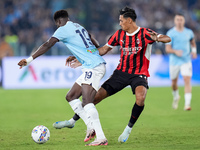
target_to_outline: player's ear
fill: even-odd
[[[128,19],[128,23],[131,24],[132,23],[132,19],[129,17],[130,18],[126,18]]]
[[[62,21],[60,17],[58,20],[58,24],[61,25]]]

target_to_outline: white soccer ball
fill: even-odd
[[[32,139],[37,143],[40,144],[44,143],[48,141],[50,137],[50,132],[48,128],[42,125],[39,125],[35,127],[32,131],[31,135]]]

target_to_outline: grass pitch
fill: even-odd
[[[120,149],[127,150],[131,149],[144,150],[189,150],[200,149],[200,100],[200,87],[193,87],[192,104],[192,111],[184,111],[184,90],[182,86],[179,90],[181,97],[179,104],[179,108],[176,110],[172,110],[171,106],[172,100],[171,90],[169,86],[164,88],[150,88],[148,91],[144,110],[139,119],[133,128],[132,132],[127,142],[122,144],[117,141],[119,136],[123,131],[129,120],[133,104],[135,103],[135,97],[133,96],[130,88],[125,89],[115,95],[103,100],[97,107],[99,113],[102,126],[109,143],[109,146],[85,147],[84,140],[86,127],[82,120],[78,121],[73,129],[63,128],[65,129],[53,129],[52,124],[56,121],[70,119],[74,114],[68,103],[65,100],[65,96],[68,90],[62,89],[32,90],[6,90],[0,89],[0,149],[4,150],[59,150],[63,149],[76,150],[104,149],[113,150]],[[46,144],[36,144],[31,138],[31,132],[34,127],[41,124],[49,128],[51,134],[50,139]]]

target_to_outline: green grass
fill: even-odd
[[[127,124],[128,123],[132,107],[135,102],[135,98],[132,94],[131,89],[127,88],[113,96],[102,101],[97,107],[99,113],[102,126],[109,143],[109,146],[89,147],[85,147],[83,140],[85,136],[85,131],[86,127],[82,120],[78,121],[73,129],[64,128],[66,129],[57,130],[52,127],[52,123],[60,120],[69,119],[73,116],[73,112],[69,105],[65,100],[65,96],[68,90],[62,89],[34,90],[6,90],[0,89],[0,149],[11,150],[41,150],[59,150],[63,149],[76,150],[104,149],[113,150],[120,149],[127,150],[131,149],[140,150],[187,150],[200,149],[200,99],[200,87],[193,87],[192,111],[183,111],[184,99],[183,86],[179,89],[181,97],[178,110],[173,110],[171,109],[172,98],[170,86],[163,88],[150,88],[148,91],[144,110],[139,119],[133,128],[132,132],[127,142],[122,144],[117,142],[118,137],[122,132]],[[44,144],[36,144],[31,138],[31,132],[34,127],[41,124],[47,126],[51,133],[50,140]]]

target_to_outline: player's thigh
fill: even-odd
[[[69,102],[80,97],[82,93],[82,87],[78,84],[75,82],[71,89],[69,91],[66,96],[66,100]]]
[[[80,84],[82,85],[83,84],[87,84],[91,86],[97,91],[98,91],[99,87],[100,81],[103,77],[105,75],[106,67],[105,69],[105,64],[100,64],[100,65],[92,69],[88,69],[86,68],[82,70],[83,72],[83,74],[81,76],[79,81],[76,82]]]
[[[116,93],[126,87],[128,84],[125,77],[124,79],[121,73],[120,75],[118,71],[114,71],[114,72],[109,79],[104,82],[101,87],[106,90],[107,94],[107,96],[110,96]]]
[[[180,70],[181,74],[184,78],[184,76],[188,77],[186,76],[191,77],[192,77],[192,64],[193,63],[190,62],[186,63],[182,65],[181,64]]]
[[[109,96],[107,91],[103,88],[101,87],[97,92],[94,99],[94,103],[95,105],[102,101],[104,99],[108,97]]]
[[[178,78],[180,70],[180,66],[176,65],[178,66],[169,65],[171,66],[168,68],[170,68],[169,72],[170,76],[170,79],[173,80],[177,78]]]
[[[138,75],[133,78],[132,79],[130,82],[130,85],[132,89],[133,94],[136,94],[136,89],[138,86],[142,86],[146,89],[148,89],[149,88],[147,80],[147,77],[144,75]]]

